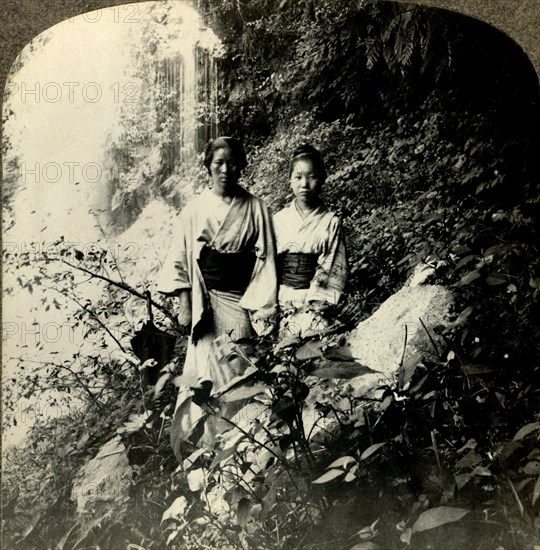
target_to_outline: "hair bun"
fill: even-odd
[[[291,176],[294,164],[301,159],[307,159],[311,160],[319,176],[321,185],[326,179],[326,170],[323,158],[319,150],[310,144],[306,143],[302,143],[296,147],[293,151],[289,169],[289,179]]]
[[[321,157],[320,153],[315,147],[310,144],[306,143],[302,143],[295,148],[292,155],[293,158],[300,155],[312,155],[316,156]]]

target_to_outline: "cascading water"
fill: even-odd
[[[125,229],[132,224],[148,201],[148,196],[161,196],[176,206],[190,195],[186,188],[182,193],[183,200],[169,200],[183,183],[177,180],[186,176],[206,141],[217,134],[217,66],[215,59],[220,53],[221,44],[211,30],[204,27],[197,12],[192,8],[177,2],[159,4],[149,13],[150,21],[146,26],[131,33],[135,62],[131,67],[131,76],[139,82],[142,98],[138,105],[122,105],[120,120],[146,120],[145,124],[153,129],[153,133],[132,137],[122,127],[112,134],[110,151],[114,154],[120,150],[133,152],[129,158],[111,157],[108,162],[116,172],[109,183],[111,210],[118,231]],[[167,21],[166,26],[155,21]]]
[[[197,146],[200,151],[204,143],[218,135],[218,74],[216,57],[210,54],[207,49],[196,48],[196,54],[198,73],[198,90],[199,88],[198,100],[203,109],[203,117],[204,123],[199,126],[197,137]]]

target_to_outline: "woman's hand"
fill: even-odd
[[[177,318],[178,322],[181,326],[187,327],[191,325],[192,321],[191,296],[189,290],[185,290],[180,293],[179,297],[179,306]]]

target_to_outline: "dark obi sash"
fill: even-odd
[[[294,289],[308,289],[317,269],[318,254],[312,253],[297,253],[285,252],[278,255],[280,284],[285,285]]]
[[[251,279],[256,259],[254,251],[243,251],[232,253],[219,252],[207,245],[203,245],[198,262],[207,290],[212,290],[227,291],[240,294],[244,293]]]

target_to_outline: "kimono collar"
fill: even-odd
[[[214,204],[219,205],[227,205],[226,201],[214,193],[210,187],[205,187],[199,196],[209,201]],[[249,192],[244,188],[238,185],[237,192],[232,198],[231,204],[239,200],[244,200],[248,195],[249,197]]]
[[[312,217],[312,216],[316,216],[322,214],[326,210],[326,206],[322,202],[303,219],[301,212],[297,206],[297,201],[295,198],[290,205],[291,210],[295,212],[295,213],[302,221],[306,221]]]

